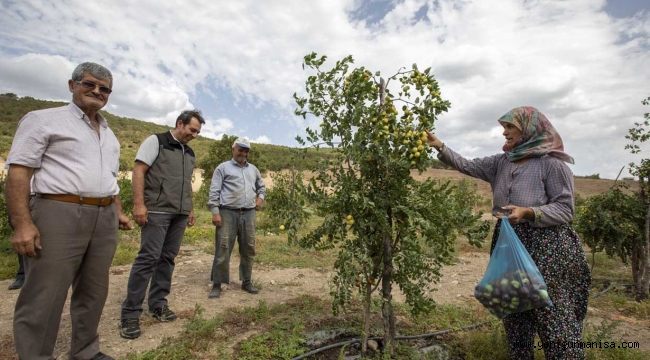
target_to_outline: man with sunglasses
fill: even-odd
[[[17,299],[14,316],[14,342],[19,359],[52,359],[63,308],[71,285],[70,317],[72,324],[70,359],[113,359],[99,351],[98,326],[108,292],[110,267],[116,247],[118,226],[123,229],[132,228],[128,217],[122,213],[118,195],[118,178],[120,146],[116,137],[99,111],[107,102],[112,88],[112,73],[102,65],[86,62],[77,66],[68,82],[73,101],[67,106],[30,112],[19,123],[7,161],[9,169],[6,185],[6,199],[13,230],[11,242],[17,253],[25,256],[26,280]]]
[[[213,285],[208,298],[219,298],[221,294],[221,283],[230,283],[229,274],[229,267],[230,255],[236,239],[238,241],[240,257],[239,275],[242,290],[252,294],[257,294],[259,290],[255,288],[251,280],[253,260],[255,253],[255,232],[256,210],[260,209],[263,204],[265,195],[265,187],[259,170],[247,161],[251,143],[245,138],[237,138],[232,145],[232,159],[220,164],[214,171],[209,192],[208,206],[212,213],[212,222],[216,226],[215,237],[215,254],[213,262],[211,277]]]
[[[175,258],[179,251],[186,226],[192,226],[195,222],[192,203],[192,175],[195,163],[195,154],[187,144],[198,136],[202,126],[205,122],[199,111],[184,111],[178,116],[174,129],[148,137],[141,145],[137,154],[133,171],[134,219],[141,227],[141,243],[140,250],[132,266],[128,282],[126,299],[122,302],[120,334],[124,339],[137,339],[141,333],[139,319],[143,310],[142,305],[149,285],[148,308],[152,316],[160,322],[175,321],[176,314],[168,307],[166,297],[170,292]]]

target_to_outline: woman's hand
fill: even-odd
[[[427,135],[427,141],[428,145],[433,147],[437,150],[440,151],[444,145],[442,141],[435,135],[429,131],[426,131]]]
[[[512,224],[517,224],[525,220],[534,221],[535,217],[534,212],[532,208],[522,207],[517,206],[513,205],[507,205],[502,208],[510,211],[510,214],[508,216],[509,222]]]

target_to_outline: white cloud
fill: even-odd
[[[180,111],[194,106],[199,95],[211,97],[219,104],[222,99],[207,92],[212,82],[232,92],[237,105],[256,109],[263,103],[274,105],[283,116],[271,124],[260,124],[258,119],[241,119],[236,114],[216,113],[203,129],[205,136],[218,137],[225,132],[241,131],[263,140],[282,139],[287,145],[307,122],[291,115],[294,105],[290,95],[304,88],[305,73],[301,68],[302,57],[313,49],[335,60],[352,53],[357,63],[392,75],[400,67],[418,63],[421,68],[432,67],[452,108],[438,120],[437,131],[451,146],[468,151],[467,156],[483,156],[499,151],[503,140],[495,129],[497,118],[514,106],[528,104],[546,113],[564,138],[566,150],[576,158],[576,174],[600,173],[611,178],[632,157],[624,151],[624,134],[646,111],[639,102],[647,96],[650,77],[650,10],[642,11],[629,18],[613,19],[604,12],[605,0],[543,1],[501,0],[497,6],[491,1],[400,0],[381,21],[370,25],[350,18],[349,13],[359,5],[358,0],[284,1],[186,1],[180,6],[174,2],[146,1],[115,1],[100,5],[79,0],[67,1],[33,0],[4,4],[0,17],[0,89],[41,98],[70,99],[65,82],[76,63],[87,60],[103,63],[115,73],[115,90],[107,109],[119,114],[171,125]],[[416,22],[415,12],[426,9],[425,17]],[[237,128],[229,118],[238,118]]]
[[[71,97],[67,83],[73,70],[76,65],[71,62],[62,56],[54,55],[33,54],[32,53],[14,57],[0,57],[0,93],[12,92],[39,98],[58,100],[67,100]]]
[[[214,120],[206,117],[206,123],[202,125],[201,131],[201,135],[210,138],[216,139],[220,139],[224,134],[229,132],[234,128],[234,124],[232,120],[225,118],[221,118]]]

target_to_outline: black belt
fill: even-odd
[[[255,210],[255,208],[237,208],[227,207],[223,206],[225,207],[220,207],[220,209],[222,209],[234,211],[244,212],[252,210]]]

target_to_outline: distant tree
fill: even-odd
[[[638,241],[634,243],[631,256],[632,262],[633,280],[635,285],[637,296],[637,300],[648,299],[650,295],[650,158],[641,158],[640,163],[630,163],[631,174],[639,178],[640,189],[638,193],[639,200],[645,207],[645,220],[642,235]],[[635,127],[630,129],[626,138],[632,142],[625,147],[633,154],[637,154],[641,153],[641,145],[650,139],[650,113],[645,113],[643,122],[639,123],[635,123]],[[641,102],[646,106],[650,105],[650,96]]]
[[[224,134],[220,140],[211,143],[208,152],[197,165],[197,168],[202,169],[204,173],[204,177],[210,177],[215,169],[219,164],[232,158],[232,146],[234,142],[238,137],[238,136]],[[265,168],[256,162],[259,156],[258,151],[253,144],[248,159],[249,162],[256,165],[261,172]]]
[[[271,175],[273,186],[267,189],[266,202],[266,211],[270,220],[270,225],[275,231],[280,230],[280,232],[286,231],[289,239],[289,243],[293,245],[298,236],[298,232],[303,229],[309,216],[309,212],[307,209],[309,202],[302,172],[294,170],[277,172]]]
[[[202,161],[200,161],[196,166],[204,171],[204,177],[208,176],[209,177],[217,166],[222,162],[232,158],[232,144],[237,138],[236,136],[224,134],[220,140],[213,142],[209,148],[208,154],[204,156]]]
[[[650,274],[650,158],[644,158],[638,163],[630,163],[630,173],[639,179],[639,192],[633,193],[624,191],[623,185],[617,186],[602,194],[594,196],[586,200],[578,209],[576,220],[576,227],[587,244],[595,252],[603,251],[611,257],[616,256],[626,263],[631,261],[633,283],[635,288],[635,298],[639,301],[649,298]],[[635,127],[630,129],[626,138],[631,141],[625,148],[630,150],[634,154],[641,153],[641,144],[650,139],[650,113],[645,113],[643,122],[635,123]],[[650,97],[641,102],[646,106],[650,104]]]
[[[645,208],[637,195],[631,193],[622,185],[618,185],[606,192],[592,196],[582,201],[578,209],[575,223],[577,231],[581,234],[585,242],[591,249],[595,253],[604,251],[610,257],[618,256],[625,264],[629,262],[634,244],[642,238],[645,219]]]
[[[202,171],[203,180],[201,186],[198,191],[194,193],[193,198],[194,208],[206,208],[209,194],[209,190],[213,173],[217,166],[224,161],[232,158],[232,145],[237,137],[225,134],[224,134],[221,139],[212,143],[209,147],[208,153],[203,156],[202,160],[197,163],[196,167]]]

